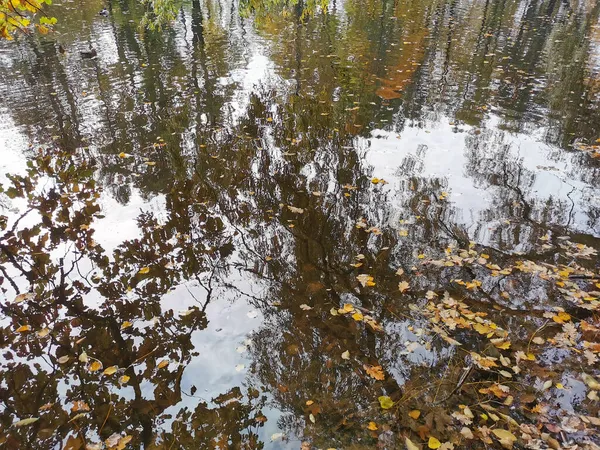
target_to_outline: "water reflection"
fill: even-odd
[[[130,435],[133,448],[299,448],[301,439],[318,448],[401,448],[405,437],[425,443],[430,435],[458,446],[473,445],[459,430],[470,423],[450,415],[466,403],[478,414],[499,414],[505,419],[479,421],[476,438],[494,447],[489,428],[538,424],[565,445],[570,439],[589,446],[595,435],[571,420],[571,412],[594,418],[599,407],[580,394],[584,350],[597,351],[594,310],[598,295],[592,282],[599,234],[598,159],[575,144],[594,145],[598,126],[595,56],[599,7],[585,2],[527,1],[274,2],[270,9],[261,2],[226,3],[194,0],[180,8],[175,25],[158,34],[137,29],[145,11],[135,2],[110,2],[109,17],[97,16],[101,3],[58,4],[59,33],[1,44],[3,98],[0,104],[10,126],[4,132],[35,145],[6,144],[28,156],[34,186],[20,177],[2,202],[29,214],[7,213],[1,240],[3,301],[2,440],[10,448],[79,448],[103,441],[111,448]],[[476,355],[515,361],[530,353],[534,335],[545,338],[536,362],[507,376],[483,366]],[[569,330],[560,329],[556,306],[587,324],[569,354]],[[541,386],[547,378],[570,387],[559,400]],[[382,411],[376,399],[384,394],[401,406]],[[492,394],[502,379],[519,393]],[[510,350],[484,338],[495,333],[494,339],[512,338]],[[475,332],[474,316],[491,321],[484,332]],[[98,58],[81,60],[78,51],[96,47]],[[370,376],[364,367],[382,367],[383,380]],[[11,424],[26,417],[40,420],[19,427]],[[536,446],[545,439],[524,428]],[[353,317],[343,312],[345,304],[354,304]],[[585,278],[579,285],[569,279],[572,273]],[[373,277],[374,287],[362,281],[361,275]],[[466,367],[469,382],[459,384]],[[549,409],[557,401],[565,411]]]

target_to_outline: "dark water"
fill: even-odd
[[[0,443],[7,448],[100,448],[118,444],[113,435],[130,436],[129,448],[336,449],[405,448],[405,437],[425,448],[431,436],[446,444],[442,448],[503,448],[494,430],[511,430],[518,448],[599,448],[597,387],[599,339],[597,253],[600,246],[600,27],[600,4],[592,1],[480,0],[335,1],[315,3],[185,1],[175,23],[159,32],[139,31],[143,8],[132,0],[109,1],[109,17],[99,16],[103,1],[57,2],[52,12],[60,19],[55,33],[0,43],[0,171],[24,174],[27,160],[40,188],[29,192],[29,215],[25,192],[3,196],[1,353],[0,384]],[[472,421],[456,418],[466,404],[474,414]],[[395,406],[382,410],[379,396],[390,396]],[[381,366],[383,380],[369,375],[369,366]],[[90,46],[98,50],[96,59],[80,57]],[[496,358],[493,368],[477,362],[479,357]],[[39,420],[20,426],[13,424],[28,417]],[[17,293],[29,293],[25,301],[14,302]],[[493,394],[499,384],[509,392]]]

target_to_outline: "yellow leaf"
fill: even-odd
[[[306,401],[306,405],[309,406],[313,404],[315,402],[311,400],[307,400],[309,401]]]
[[[102,369],[102,363],[98,361],[94,361],[88,366],[88,370],[91,372],[95,372],[101,369]]]
[[[117,372],[119,366],[113,365],[104,370],[103,374],[108,376],[113,374]]]
[[[509,341],[502,341],[500,342],[495,342],[494,345],[499,349],[503,349],[505,350],[510,348],[511,344]]]
[[[21,325],[16,331],[16,332],[23,333],[31,330],[31,326],[29,325]]]
[[[410,288],[409,282],[403,281],[399,283],[398,287],[401,293],[403,293]]]
[[[368,425],[367,428],[370,430],[374,431],[378,429],[378,427],[376,423],[371,421]]]
[[[352,304],[347,303],[343,305],[342,312],[343,313],[348,313],[353,312],[355,308],[354,307]]]
[[[119,382],[122,384],[126,384],[129,381],[130,377],[126,375],[124,375],[119,378]]]
[[[394,406],[394,402],[393,401],[390,397],[386,396],[381,396],[379,397],[378,398],[379,402],[382,409],[389,409],[393,407]]]
[[[157,366],[158,369],[161,369],[168,366],[169,364],[169,360],[167,359],[162,359]]]
[[[440,447],[441,446],[441,442],[439,440],[432,436],[430,436],[428,442],[428,447],[431,449],[436,449]]]
[[[359,321],[363,320],[364,317],[362,313],[358,311],[352,315],[352,317],[355,321]]]
[[[557,323],[563,323],[569,321],[570,321],[571,317],[568,313],[560,311],[557,315],[556,315],[552,317],[553,321],[554,321]]]
[[[125,321],[121,326],[121,330],[123,330],[127,328],[132,326],[132,323],[128,321]]]
[[[410,417],[416,420],[420,417],[421,412],[418,410],[413,410],[408,413],[408,414]]]
[[[561,383],[556,383],[556,385],[555,385],[557,389],[564,389],[564,385]]]
[[[139,269],[138,273],[142,274],[146,274],[149,273],[150,269],[149,267],[141,267],[143,268]]]
[[[377,366],[363,365],[363,367],[367,373],[368,375],[377,380],[384,380],[385,378],[384,373],[381,366]]]

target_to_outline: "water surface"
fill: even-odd
[[[597,448],[598,404],[583,373],[599,378],[597,250],[600,246],[600,112],[600,3],[590,1],[492,0],[353,0],[295,4],[201,0],[184,1],[174,24],[158,32],[142,31],[138,26],[144,12],[137,1],[57,1],[52,11],[60,19],[54,32],[0,43],[0,167],[5,188],[10,184],[4,173],[24,174],[28,163],[40,186],[29,193],[34,212],[18,219],[27,206],[25,193],[1,198],[7,220],[2,238],[2,367],[0,371],[0,440],[8,448],[83,448],[130,435],[129,447],[153,449],[200,448],[404,448],[406,437],[425,448],[430,436],[457,448],[503,448],[493,430],[511,430],[518,448]],[[394,407],[382,410],[378,397],[391,397]],[[91,47],[98,51],[94,59],[79,56]],[[40,420],[20,427],[13,424],[29,417]],[[475,416],[464,419],[465,404]],[[382,377],[368,373],[380,365]],[[108,4],[109,17],[97,15]],[[16,303],[16,294],[33,293]],[[497,358],[491,367],[481,358]]]

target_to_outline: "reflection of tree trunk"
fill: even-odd
[[[42,42],[42,47],[46,48],[41,50],[31,38],[26,41],[31,44],[31,48],[37,59],[37,63],[32,70],[32,74],[36,79],[34,84],[51,89],[47,94],[47,98],[53,109],[55,114],[55,119],[61,133],[63,148],[71,150],[81,146],[81,137],[79,133],[79,122],[77,106],[68,81],[68,78],[58,57],[55,45],[49,42]],[[55,81],[58,80],[70,109],[70,114],[66,113],[61,103],[59,95],[52,95],[56,90]],[[37,78],[43,78],[44,82],[40,83]]]

